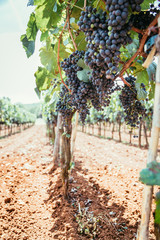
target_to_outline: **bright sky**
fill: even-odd
[[[20,36],[25,33],[26,28],[29,16],[33,9],[32,7],[27,7],[28,0],[0,0],[0,97],[6,96],[10,98],[13,103],[20,102],[25,103],[29,103],[38,102],[39,100],[34,90],[35,86],[36,88],[34,74],[37,70],[38,66],[40,63],[38,55],[38,50],[40,46],[39,40],[36,44],[36,50],[33,56],[28,59],[20,41]]]

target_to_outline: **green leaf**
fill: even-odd
[[[35,47],[35,41],[29,41],[27,38],[26,34],[22,35],[20,39],[22,43],[23,47],[25,50],[26,54],[28,58],[34,53]]]
[[[149,100],[153,99],[155,94],[155,82],[151,81],[153,82],[150,82],[149,96]]]
[[[126,48],[128,50],[128,54],[131,56],[135,53],[136,53],[137,50],[139,46],[139,39],[138,41],[137,36],[138,34],[134,32],[136,34],[133,34],[133,42],[132,43],[127,45]]]
[[[49,35],[49,32],[47,31],[41,33],[40,41],[43,42],[41,41],[46,41]]]
[[[91,74],[91,70],[85,69],[84,69],[80,71],[77,71],[77,75],[78,79],[84,82],[89,82],[89,75]]]
[[[34,88],[34,90],[36,93],[39,99],[41,98],[41,94],[38,88],[36,88],[38,87]]]
[[[50,95],[46,95],[44,99],[45,103],[46,103],[50,102],[51,98],[51,96]]]
[[[71,14],[71,17],[74,17],[75,19],[79,19],[81,12],[81,10],[79,8],[75,7],[74,6]],[[84,7],[84,0],[79,0],[76,2],[76,6],[78,6],[82,8]],[[74,5],[74,0],[73,3]]]
[[[143,84],[148,85],[149,77],[146,69],[144,69],[144,70],[137,73],[137,78],[136,82],[139,83],[145,83]]]
[[[85,50],[86,48],[86,44],[87,44],[85,40],[85,36],[83,32],[80,32],[78,36],[75,38],[75,42],[77,46],[78,50]]]
[[[31,41],[35,41],[38,30],[36,23],[36,21],[35,14],[33,13],[31,13],[30,18],[27,25],[26,34],[28,40]]]
[[[100,0],[96,0],[95,2],[94,0],[93,6],[98,9],[103,9],[101,10],[106,11],[106,5],[104,1]]]
[[[149,5],[152,3],[154,3],[154,0],[145,0],[141,5],[141,11],[148,10],[149,9]]]
[[[86,66],[83,59],[82,58],[78,60],[77,65],[82,68],[84,68],[82,69],[86,68]]]
[[[36,79],[36,84],[39,91],[45,90],[49,88],[51,84],[52,79],[52,75],[51,74],[46,68],[38,67],[38,69],[36,73],[34,74]]]
[[[61,20],[62,14],[62,4],[61,6],[57,5],[57,10],[55,13],[53,10],[55,6],[56,0],[39,0],[41,1],[36,0],[35,3],[37,6],[35,10],[36,20],[37,26],[41,31],[52,28],[57,27],[57,23]]]
[[[140,173],[140,181],[147,185],[160,185],[160,163],[155,161],[152,162],[147,165],[147,168],[143,169]]]
[[[49,71],[53,70],[53,69],[57,64],[57,57],[55,53],[52,48],[48,49],[47,49],[44,47],[40,49],[40,55],[39,53],[41,61],[41,62]]]
[[[137,83],[137,81],[135,85],[137,92],[137,99],[140,100],[145,100],[147,96],[147,92],[141,87],[141,83]]]
[[[68,58],[69,54],[70,53],[66,52],[66,48],[64,44],[61,43],[60,46],[59,55],[61,60],[65,59],[63,58]],[[57,54],[58,51],[58,41],[55,45],[54,49]]]

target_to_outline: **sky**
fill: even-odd
[[[25,33],[30,14],[33,10],[33,7],[27,7],[28,0],[0,0],[0,98],[4,96],[10,98],[12,103],[20,102],[23,103],[31,103],[38,102],[39,100],[34,90],[35,86],[36,87],[34,74],[37,70],[40,63],[38,55],[39,54],[40,42],[37,37],[35,54],[28,59],[20,41],[20,36]]]

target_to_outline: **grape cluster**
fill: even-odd
[[[98,94],[92,82],[91,81],[87,82],[80,81],[77,76],[77,72],[83,70],[83,68],[82,68],[77,64],[79,60],[84,58],[84,51],[76,51],[69,56],[69,58],[65,59],[61,62],[61,66],[64,71],[67,78],[67,84],[71,90],[72,94],[70,94],[71,103],[73,108],[80,112],[80,118],[83,123],[84,123],[86,117],[89,112],[88,100],[96,109],[101,109],[101,105],[100,103]]]
[[[134,12],[141,12],[141,6],[140,5],[145,1],[143,0],[129,0],[130,6],[131,6],[131,10]]]
[[[61,113],[62,114],[62,118],[64,126],[68,125],[67,124],[67,118],[71,118],[71,117],[76,110],[75,106],[74,106],[72,98],[73,98],[73,97],[66,87],[67,86],[62,85],[60,92],[59,100],[58,101],[56,105],[56,111]],[[67,80],[65,83],[68,84]]]
[[[132,86],[130,87],[129,87],[126,85],[122,88],[121,93],[119,96],[119,98],[121,102],[124,109],[125,115],[126,113],[125,119],[126,123],[132,127],[136,127],[139,123],[139,121],[145,114],[146,110],[139,100],[137,100],[137,91],[135,87],[135,80],[136,80],[133,76],[130,76],[125,78],[125,80]],[[141,87],[145,89],[145,87],[143,83]]]
[[[139,29],[141,30],[145,30],[154,19],[157,14],[159,13],[160,9],[160,4],[159,2],[158,6],[154,6],[154,4],[150,4],[150,9],[149,7],[148,11],[143,11],[138,14],[132,14],[130,18],[130,21],[134,27]],[[141,34],[139,34],[139,39],[141,39],[143,35]],[[150,35],[151,37],[152,35],[152,34]],[[156,33],[152,33],[154,34]]]
[[[86,8],[86,11],[82,11],[78,23],[80,30],[84,32],[86,36],[87,46],[87,50],[84,57],[86,65],[88,65],[93,71],[91,78],[93,84],[97,86],[97,90],[98,92],[102,91],[102,95],[110,94],[110,91],[108,92],[114,85],[112,81],[119,70],[118,66],[120,59],[119,57],[120,53],[120,47],[124,44],[131,43],[132,40],[128,34],[128,31],[132,28],[131,22],[127,22],[128,14],[128,10],[129,4],[127,0],[116,0],[112,1],[110,0],[106,0],[106,7],[109,12],[109,18],[106,13],[107,12],[97,13],[97,9],[90,7],[90,6]]]

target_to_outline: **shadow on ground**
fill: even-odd
[[[51,180],[49,185],[48,192],[49,196],[45,201],[46,204],[51,204],[53,209],[52,216],[53,222],[53,226],[50,230],[53,234],[55,232],[54,239],[65,239],[69,240],[74,239],[74,240],[83,239],[95,239],[104,240],[121,239],[126,240],[133,239],[136,235],[138,222],[136,225],[131,225],[129,219],[123,218],[124,215],[126,203],[124,201],[124,205],[118,205],[114,202],[113,198],[111,202],[112,195],[110,191],[99,186],[99,185],[93,177],[89,177],[89,173],[88,169],[83,169],[82,166],[81,161],[77,161],[74,168],[71,173],[70,177],[69,196],[69,200],[67,201],[63,199],[62,192],[63,191],[60,176],[60,169],[55,170],[50,176]],[[90,230],[85,230],[86,227]],[[90,238],[94,236],[95,234],[95,238]]]

